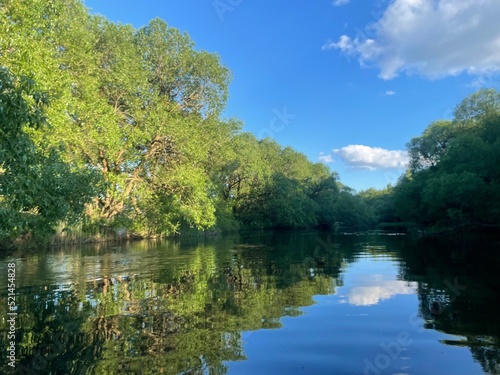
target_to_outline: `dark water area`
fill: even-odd
[[[3,257],[0,267],[0,342],[3,350],[0,373],[45,374],[385,374],[461,375],[500,374],[500,239],[447,239],[416,241],[407,236],[384,233],[362,234],[337,234],[325,232],[281,232],[234,236],[215,239],[132,243],[128,244],[55,249],[27,255],[15,254]],[[15,267],[15,309],[10,310],[8,280],[14,263]],[[15,335],[15,370],[10,366],[8,357],[12,331]]]

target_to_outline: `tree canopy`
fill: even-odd
[[[250,134],[241,132],[240,120],[223,118],[231,75],[217,54],[197,50],[189,35],[167,25],[163,20],[155,19],[140,29],[110,21],[101,16],[91,15],[80,0],[6,0],[1,3],[0,22],[0,50],[4,72],[1,77],[5,107],[12,109],[2,123],[17,123],[8,130],[17,134],[8,141],[17,152],[6,150],[2,155],[2,182],[0,194],[4,206],[16,212],[2,222],[2,238],[12,238],[29,232],[35,227],[22,225],[20,217],[29,211],[51,228],[68,225],[70,216],[77,217],[90,232],[97,228],[122,228],[135,234],[151,236],[171,235],[188,228],[203,230],[232,230],[247,224],[256,227],[302,227],[339,222],[358,224],[367,220],[352,219],[359,214],[347,201],[361,204],[361,199],[348,191],[341,192],[338,176],[322,164],[310,162],[303,154],[268,139],[259,140]],[[39,169],[35,183],[28,170],[17,169],[16,165],[28,166],[33,154],[43,158],[33,163],[49,169]],[[25,186],[31,206],[21,205],[22,189],[15,193],[9,186],[16,183]],[[44,200],[43,194],[57,195],[59,200]],[[47,173],[62,177],[57,183]],[[30,207],[43,207],[42,201],[49,205],[43,210]],[[14,172],[17,180],[6,180]],[[76,194],[64,195],[64,188]]]
[[[396,212],[402,219],[426,226],[451,227],[469,225],[496,226],[500,224],[500,169],[498,163],[500,159],[500,94],[492,89],[479,91],[467,97],[456,107],[454,120],[450,121],[440,121],[433,123],[424,131],[423,135],[412,139],[407,147],[411,158],[409,169],[396,186],[394,192]]]
[[[451,225],[472,223],[499,224],[499,136],[500,94],[494,90],[482,90],[466,98],[457,106],[453,121],[437,121],[408,143],[410,167],[395,188],[357,193],[340,182],[337,174],[322,164],[309,161],[306,156],[269,138],[261,139],[243,131],[239,119],[223,117],[231,75],[217,54],[198,50],[189,36],[157,19],[138,29],[90,14],[80,0],[5,0],[0,3],[0,90],[0,220],[0,240],[10,240],[39,233],[43,238],[58,228],[69,228],[76,223],[88,233],[103,230],[126,232],[144,236],[166,236],[189,230],[214,231],[234,230],[246,226],[257,228],[298,228],[335,225],[368,226],[378,222],[410,221],[425,225]]]

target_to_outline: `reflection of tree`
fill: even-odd
[[[18,279],[32,280],[32,286],[20,290],[19,304],[23,310],[18,340],[20,351],[17,355],[23,366],[37,370],[41,373],[68,374],[78,373],[179,374],[227,373],[226,361],[245,360],[241,332],[281,326],[281,316],[295,316],[300,314],[299,307],[313,304],[313,295],[333,293],[344,257],[341,253],[325,254],[322,266],[308,264],[304,260],[312,255],[316,245],[316,235],[287,238],[267,236],[253,240],[247,245],[241,246],[225,241],[215,242],[213,246],[135,245],[130,248],[73,251],[41,257],[34,256],[34,262],[26,261],[26,267],[19,267]],[[6,302],[3,296],[0,309],[5,310]],[[2,322],[0,328],[4,333],[7,326]],[[5,345],[5,335],[2,335],[0,345]],[[67,284],[58,285],[62,277]],[[23,269],[32,277],[23,276]]]
[[[500,322],[498,318],[500,314],[498,303],[500,299],[500,281],[497,276],[500,263],[495,242],[478,238],[454,240],[444,238],[423,241],[403,251],[404,266],[401,271],[405,279],[419,282],[420,313],[426,321],[426,327],[465,337],[464,341],[445,341],[445,344],[467,346],[471,351],[473,356],[482,366],[484,371],[489,374],[500,374]]]
[[[93,361],[93,355],[88,346],[90,339],[80,332],[81,325],[88,318],[91,309],[88,303],[80,304],[77,297],[73,291],[57,286],[25,289],[17,297],[20,308],[17,323],[17,335],[16,340],[17,344],[20,374],[23,370],[30,369],[42,374],[48,373],[61,374],[77,373],[81,368],[86,369]],[[9,373],[8,368],[4,363],[1,373]],[[5,345],[5,338],[3,334],[0,345]],[[3,303],[2,307],[6,305],[5,298],[1,298]],[[3,315],[7,311],[2,311]],[[2,325],[2,330],[6,329]]]
[[[211,245],[198,246],[197,241],[189,246],[174,244],[136,244],[128,248],[76,250],[33,257],[18,268],[21,284],[19,304],[23,309],[18,340],[21,365],[56,374],[77,373],[178,374],[227,373],[225,362],[245,359],[241,332],[281,326],[280,317],[300,315],[300,307],[312,304],[314,295],[332,293],[342,282],[340,268],[357,259],[361,252],[404,260],[400,273],[402,279],[418,282],[421,315],[426,318],[427,327],[466,337],[467,341],[445,342],[450,345],[466,345],[488,373],[494,374],[500,358],[498,349],[499,325],[497,318],[498,282],[494,277],[498,263],[491,256],[486,259],[471,255],[471,249],[465,243],[446,248],[442,243],[422,243],[405,251],[403,238],[386,238],[376,241],[369,237],[350,236],[339,239],[302,233],[289,235],[265,235],[243,238],[236,243],[227,240],[215,242]],[[456,297],[443,281],[453,282],[456,275],[467,288]],[[0,308],[3,315],[6,304],[2,297]],[[5,345],[5,335],[0,343]]]
[[[470,349],[475,360],[479,362],[484,370],[487,374],[496,375],[500,373],[500,342],[497,336],[493,341],[488,341],[488,338],[481,337],[477,337],[472,340],[468,338],[468,342],[471,341]]]
[[[242,332],[281,327],[281,317],[301,315],[300,307],[312,304],[314,295],[334,293],[336,285],[342,285],[341,270],[346,264],[357,260],[361,253],[401,260],[400,279],[418,283],[420,313],[426,320],[426,327],[467,338],[460,341],[447,341],[446,344],[467,346],[486,373],[495,374],[500,360],[500,323],[498,319],[499,282],[494,275],[499,266],[497,256],[488,251],[488,244],[480,244],[481,258],[466,241],[449,246],[441,242],[427,242],[408,246],[402,237],[343,236],[341,240],[324,235],[302,233],[286,235],[263,234],[239,238],[236,243],[230,240],[216,240],[201,246],[195,240],[189,247],[173,243],[142,243],[110,249],[74,250],[30,257],[18,267],[18,277],[21,281],[18,299],[22,312],[19,316],[18,342],[20,365],[50,374],[201,374],[206,373],[227,374],[227,361],[245,360]],[[467,286],[456,296],[445,281],[452,283],[457,275],[459,284]],[[6,345],[6,322],[0,322],[0,345]],[[7,303],[4,292],[0,297],[0,313],[5,316]],[[0,371],[8,373],[4,364]]]

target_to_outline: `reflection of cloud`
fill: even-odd
[[[381,301],[391,298],[396,295],[401,294],[405,295],[414,293],[417,286],[417,283],[401,281],[402,280],[383,280],[383,275],[370,275],[365,278],[363,283],[368,285],[355,286],[353,287],[347,287],[346,295],[347,299],[344,301],[354,305],[361,306],[375,305]]]

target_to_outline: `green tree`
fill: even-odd
[[[241,125],[236,119],[222,119],[221,114],[227,101],[230,73],[216,54],[197,50],[189,36],[156,19],[138,30],[131,26],[111,22],[100,16],[91,15],[79,0],[4,0],[0,14],[0,50],[2,61],[15,75],[31,77],[35,80],[37,92],[46,92],[52,104],[44,110],[51,126],[40,130],[31,128],[28,137],[47,158],[55,149],[67,165],[101,175],[96,187],[97,192],[86,206],[88,228],[123,227],[144,235],[168,235],[190,227],[205,230],[209,228],[235,229],[242,223],[260,226],[279,226],[302,227],[316,223],[329,224],[333,217],[339,194],[337,178],[326,166],[308,161],[306,156],[288,147],[282,147],[270,139],[257,140],[253,135],[239,132]]]
[[[500,201],[500,169],[498,165],[500,141],[500,95],[494,90],[482,90],[464,99],[457,107],[454,121],[432,123],[424,132],[422,136],[413,139],[408,145],[411,161],[409,171],[399,182],[394,191],[395,208],[403,220],[412,221],[425,226],[452,227],[467,225],[500,225],[500,212],[498,208]]]
[[[23,234],[30,234],[41,239],[51,232],[58,222],[64,220],[69,221],[79,219],[84,205],[95,191],[91,187],[92,177],[89,172],[64,163],[61,159],[57,149],[51,148],[41,151],[44,144],[37,145],[30,138],[29,131],[36,130],[42,131],[48,127],[44,112],[49,103],[46,95],[35,90],[33,81],[25,77],[17,78],[5,68],[0,68],[0,240],[12,240]]]
[[[454,138],[454,133],[451,121],[436,121],[429,125],[425,130],[422,136],[413,138],[407,145],[407,149],[410,157],[410,162],[409,166],[410,170],[415,171],[430,167],[435,167],[442,155],[446,152],[448,144]]]
[[[2,34],[10,36],[1,40],[6,65],[16,69],[16,74],[37,77],[37,85],[51,97],[52,104],[46,115],[52,125],[49,132],[33,132],[32,138],[38,141],[43,138],[53,147],[64,145],[62,156],[67,161],[101,173],[101,192],[87,206],[87,214],[95,223],[108,226],[129,226],[142,233],[172,233],[182,224],[206,229],[215,223],[212,174],[220,159],[219,155],[239,126],[235,120],[220,120],[219,115],[225,104],[230,75],[228,69],[221,65],[218,56],[202,51],[196,51],[189,36],[169,27],[162,20],[154,20],[140,30],[110,22],[99,16],[91,16],[80,1],[53,0],[45,2],[30,0],[11,0],[5,2],[0,25]]]
[[[482,89],[468,96],[455,108],[454,115],[454,121],[460,125],[473,124],[481,120],[491,114],[498,114],[500,111],[500,93],[491,87],[490,89]]]

